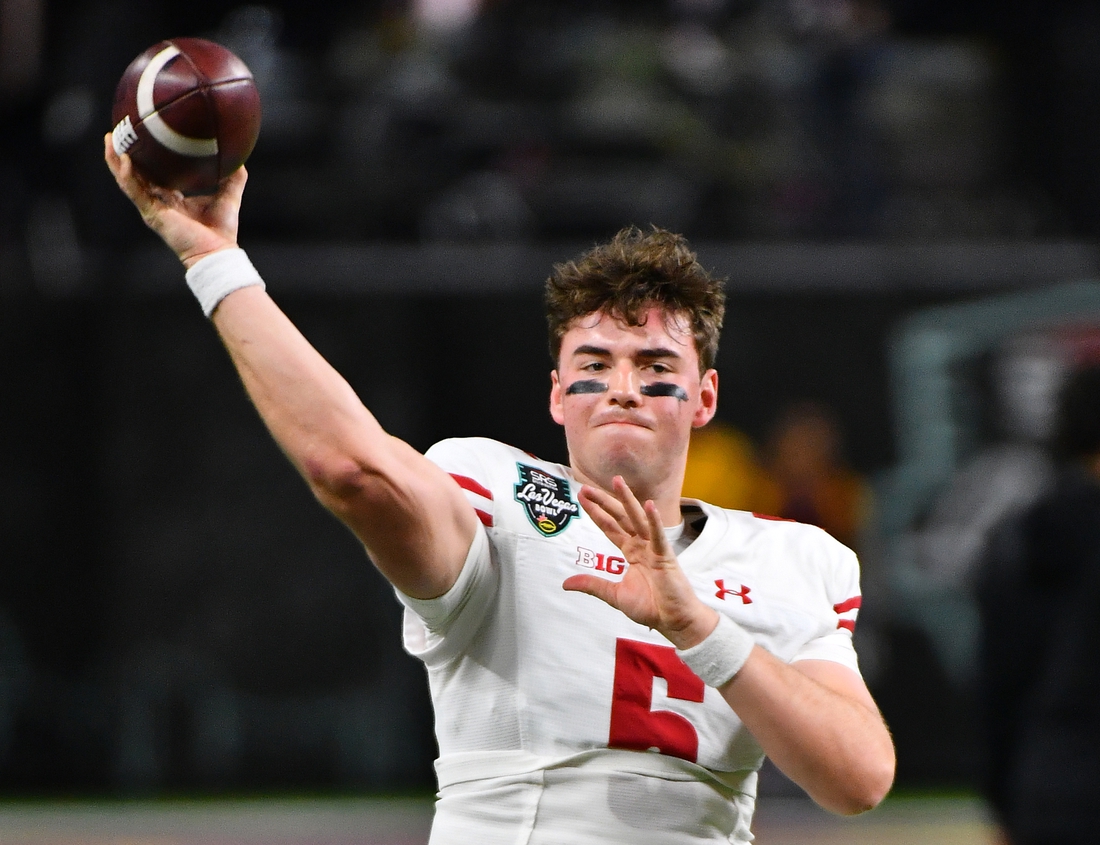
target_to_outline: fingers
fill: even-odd
[[[156,203],[167,204],[166,199],[159,190],[150,185],[138,174],[134,171],[131,157],[125,153],[120,156],[115,152],[111,135],[109,132],[104,139],[104,158],[119,187],[137,208],[144,218],[148,221]]]
[[[107,164],[112,173],[116,172],[118,168],[119,158],[115,152],[113,146],[111,132],[104,135],[104,157]]]
[[[612,482],[613,488],[611,492],[589,487],[590,497],[608,516],[614,519],[621,531],[631,536],[636,536],[646,540],[651,540],[658,536],[663,536],[663,528],[655,506],[650,500],[643,506],[621,476],[615,476]],[[649,512],[651,506],[656,516],[656,522]]]
[[[621,548],[627,539],[636,538],[650,544],[654,552],[661,557],[672,557],[672,551],[665,535],[660,514],[654,502],[647,500],[644,505],[638,501],[633,492],[621,477],[617,476],[613,479],[613,491],[609,492],[589,485],[583,485],[578,494],[582,507],[610,540]]]
[[[248,175],[246,168],[242,165],[225,179],[223,185],[220,190],[225,195],[235,199],[239,202],[242,198],[245,185],[247,181]]]
[[[616,583],[595,576],[582,574],[568,577],[562,584],[563,590],[581,592],[598,598],[610,605],[615,606]]]
[[[616,497],[622,505],[626,517],[629,521],[634,534],[647,540],[652,540],[654,536],[646,510],[639,502],[633,492],[621,476],[616,476],[613,480],[613,489]],[[658,520],[658,529],[656,534],[663,535],[663,531]],[[646,506],[651,505],[651,501],[647,501]]]
[[[618,503],[617,498],[607,491],[601,488],[588,484],[584,484],[581,488],[580,493],[611,515],[618,519],[622,514],[622,506]]]
[[[612,496],[605,491],[585,484],[577,493],[581,506],[603,533],[616,545],[627,536],[622,527],[621,522],[624,516],[622,505]]]
[[[115,152],[111,134],[109,132],[104,138],[104,159],[119,185],[128,196],[132,195],[131,185],[138,180],[133,170],[132,161],[129,155],[124,153],[120,156]]]
[[[129,186],[132,179],[132,165],[128,155],[119,156],[114,150],[112,135],[109,133],[104,136],[104,158],[109,169],[121,189],[133,200]]]
[[[656,505],[652,500],[647,500],[644,508],[648,523],[650,541],[656,553],[661,557],[673,557],[672,548],[665,533],[663,523]]]
[[[243,194],[248,175],[246,169],[242,166],[221,181],[215,194],[205,200],[208,204],[204,214],[211,224],[219,228],[236,231],[236,220],[243,201]]]
[[[592,516],[599,526],[607,532],[606,524],[610,521],[614,523],[613,530],[628,536],[640,536],[648,538],[647,521],[639,503],[621,477],[616,476],[613,480],[613,491],[609,492],[589,485],[584,485],[581,489],[582,504],[587,503],[586,512],[590,512],[592,506],[598,510],[598,516]]]

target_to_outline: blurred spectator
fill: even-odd
[[[705,427],[694,431],[690,445],[683,489],[684,497],[700,499],[725,508],[775,514],[779,505],[776,487],[768,478],[757,457],[754,445],[748,436],[732,425],[716,420]]]
[[[842,455],[840,430],[835,415],[827,408],[815,402],[801,402],[791,406],[780,415],[769,437],[767,466],[776,502],[775,515],[819,526],[850,547],[856,548],[870,512],[870,489],[865,480],[845,463]]]
[[[916,566],[933,582],[952,590],[965,588],[991,529],[1008,514],[1021,509],[1031,503],[1050,479],[1050,462],[1045,446],[1052,434],[1057,393],[1066,373],[1068,351],[1055,335],[1040,333],[1013,338],[998,350],[992,369],[995,421],[992,441],[976,451],[955,473],[933,503],[921,525],[913,533]]]
[[[852,548],[856,546],[869,514],[871,498],[869,485],[854,471],[846,466],[841,456],[841,440],[838,425],[832,412],[817,403],[803,402],[791,406],[779,418],[769,438],[766,459],[762,460],[750,438],[732,425],[717,421],[693,433],[684,482],[684,495],[727,507],[782,517],[819,526]]]
[[[978,575],[976,589],[982,625],[981,690],[989,748],[984,789],[1011,845],[1074,845],[1095,842],[1100,823],[1100,365],[1076,370],[1061,392],[1055,442],[1060,466],[1054,483],[1030,508],[1003,521],[992,535]]]
[[[944,669],[959,688],[970,689],[975,679],[980,622],[973,587],[976,568],[993,529],[1004,520],[1030,506],[1049,484],[1053,469],[1047,445],[1053,435],[1057,397],[1069,368],[1082,361],[1095,360],[1100,352],[1100,334],[1088,326],[1047,329],[1011,336],[994,351],[989,373],[992,393],[985,436],[971,431],[969,455],[954,470],[917,521],[902,535],[896,549],[896,584],[908,596],[905,600],[935,645]],[[983,401],[977,384],[960,388],[961,399],[976,409]]]

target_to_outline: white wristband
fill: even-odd
[[[677,655],[689,668],[709,686],[720,687],[729,681],[741,670],[755,645],[752,636],[724,614],[720,613],[718,625],[706,638],[696,645],[684,650],[677,649]]]
[[[236,247],[215,252],[199,260],[187,270],[185,276],[187,284],[199,302],[205,316],[210,317],[217,306],[224,297],[240,288],[257,285],[265,287],[262,279],[243,249]]]

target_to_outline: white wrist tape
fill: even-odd
[[[187,284],[198,300],[205,316],[209,317],[223,298],[229,294],[243,287],[258,286],[265,287],[262,279],[243,249],[238,247],[217,251],[199,260],[187,270],[185,276]]]
[[[738,673],[748,659],[754,645],[753,637],[723,613],[719,615],[718,625],[703,641],[687,649],[677,649],[677,654],[688,667],[710,687],[721,687]]]

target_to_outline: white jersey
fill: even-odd
[[[426,454],[460,483],[482,523],[457,583],[444,597],[425,601],[405,597],[405,648],[427,664],[440,754],[436,766],[440,787],[431,845],[552,845],[748,842],[762,750],[715,688],[706,687],[679,659],[667,639],[593,597],[561,589],[567,576],[584,572],[618,580],[627,566],[620,552],[578,506],[572,471],[492,440],[473,438],[442,441]],[[854,554],[818,528],[684,500],[685,519],[705,524],[677,559],[703,601],[750,631],[757,643],[784,661],[819,659],[836,661],[858,671],[851,635],[859,602],[858,565]]]

